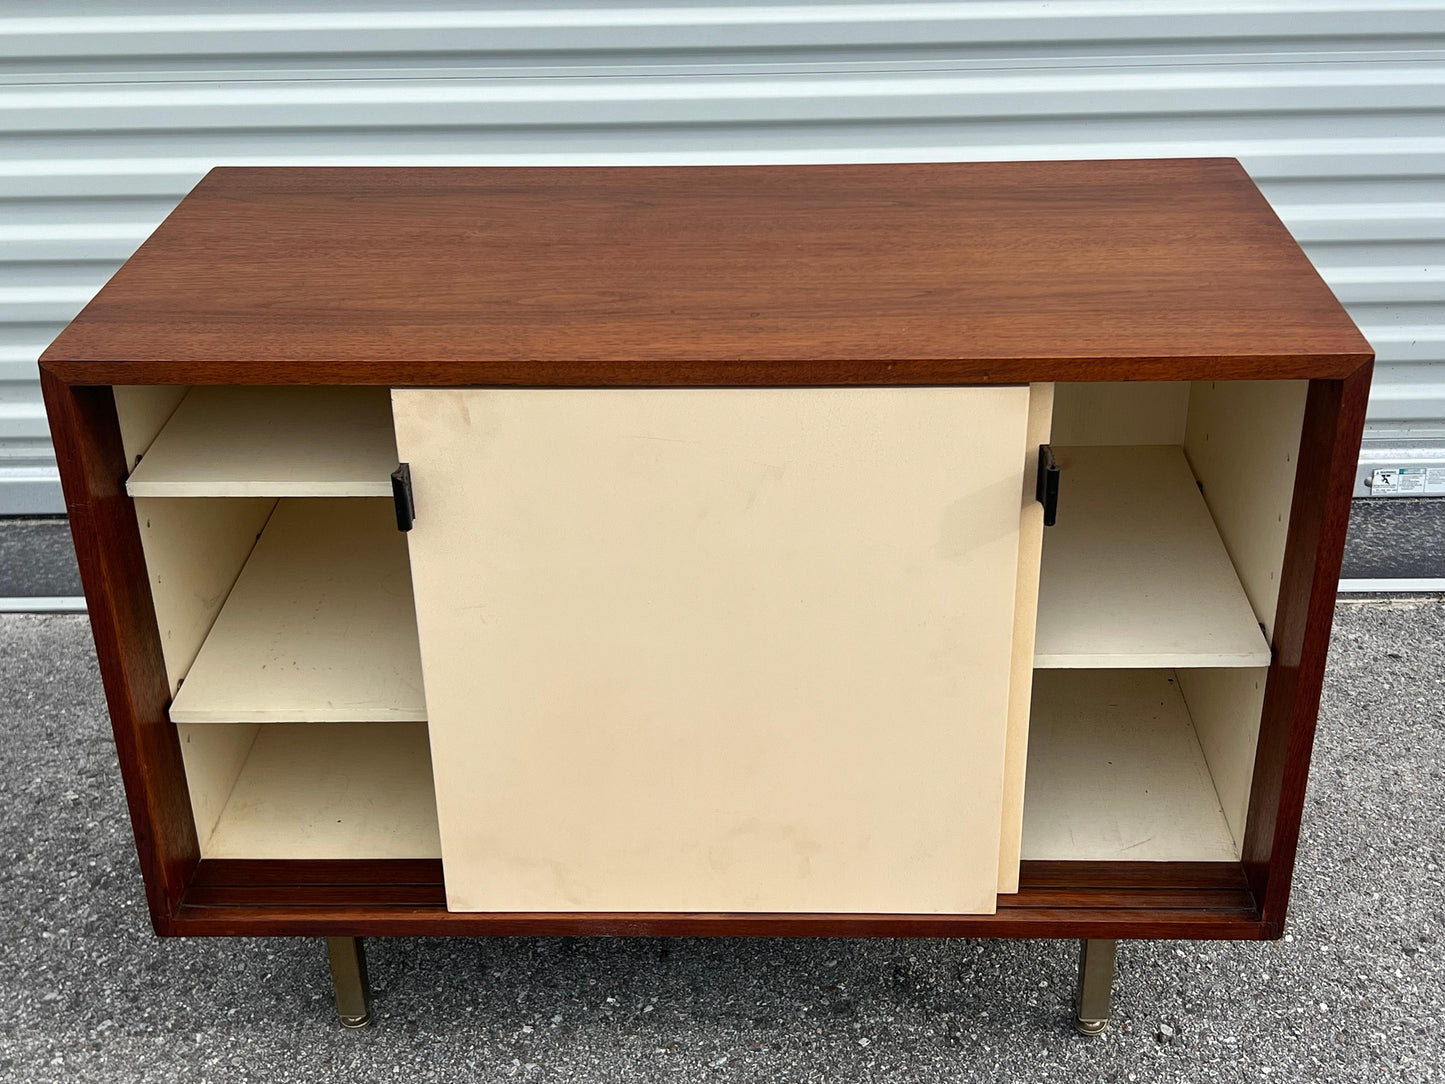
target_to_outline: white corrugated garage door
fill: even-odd
[[[1369,428],[1373,440],[1445,445],[1445,1],[1208,0],[1187,4],[1078,0],[942,3],[569,3],[565,8],[468,4],[465,11],[409,11],[398,3],[330,7],[263,0],[100,3],[93,0],[8,0],[0,31],[0,512],[47,512],[62,508],[34,372],[37,354],[209,166],[220,164],[595,164],[932,160],[1227,155],[1242,159],[1380,353]]]

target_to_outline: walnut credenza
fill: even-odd
[[[218,169],[207,176],[42,356],[42,378],[153,922],[161,935],[325,935],[345,1020],[365,1021],[364,936],[592,934],[1073,937],[1085,941],[1080,1021],[1102,1027],[1116,938],[1277,938],[1284,922],[1372,359],[1372,351],[1238,164],[1228,160],[713,168]]]

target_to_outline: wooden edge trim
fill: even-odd
[[[439,888],[444,884],[441,859],[344,859],[322,860],[248,859],[225,859],[207,858],[200,861],[191,882],[191,889],[228,887],[391,886],[433,886]]]
[[[191,884],[196,886],[255,885],[440,885],[445,882],[441,859],[205,859],[200,861]],[[1189,862],[1026,860],[1021,863],[1021,888],[1061,887],[1076,888],[1248,888],[1248,880],[1239,862]]]
[[[456,914],[429,907],[293,907],[185,906],[179,911],[170,933],[187,936],[619,936],[703,936],[950,937],[1264,939],[1270,934],[1253,911],[1202,911],[1182,909],[1104,910],[1058,908],[1018,909],[992,916],[608,914]]]
[[[329,860],[229,859],[208,858],[200,861],[191,883],[193,887],[284,885],[442,885],[444,881],[441,859],[335,859]],[[1248,889],[1248,881],[1241,864],[1230,862],[1169,862],[1049,861],[1027,860],[1021,863],[1020,889],[1065,888]],[[1000,897],[1001,901],[1011,899],[1012,893]]]
[[[1345,379],[1371,360],[1372,354],[1351,352],[1309,355],[1225,355],[1210,357],[1072,357],[968,359],[878,359],[682,360],[661,364],[579,359],[570,361],[488,360],[395,365],[344,359],[319,358],[267,367],[248,362],[139,361],[46,359],[41,367],[72,384],[164,384],[217,385],[359,384],[402,387],[750,387],[955,385],[1035,382],[1288,379]]]
[[[830,936],[1176,936],[1163,930],[1183,929],[1188,937],[1260,937],[1259,914],[1241,868],[1235,863],[1025,863],[1021,892],[1000,896],[996,915],[575,913],[493,914],[446,911],[439,863],[433,860],[320,861],[310,862],[219,860],[201,861],[173,932],[189,934],[310,934],[345,929],[368,933],[465,935]],[[1056,932],[1067,927],[1088,933]]]
[[[1026,860],[1020,864],[1020,889],[1057,888],[1088,888],[1247,889],[1249,885],[1242,864],[1235,862],[1172,862],[1050,861]]]
[[[112,392],[109,387],[70,387],[44,367],[40,377],[131,820],[153,925],[166,934],[200,856],[186,785],[178,735],[167,714],[169,691],[134,507],[124,488],[126,468]]]
[[[185,908],[344,908],[373,909],[402,906],[445,911],[445,893],[441,885],[419,884],[360,885],[335,884],[299,886],[259,885],[192,885],[185,895]],[[1247,889],[1145,889],[1105,893],[1091,889],[1047,888],[1029,892],[1026,903],[1000,901],[998,915],[1048,910],[1117,912],[1123,910],[1227,913],[1257,917],[1252,896]],[[586,920],[621,921],[626,915],[585,915]],[[805,917],[822,921],[849,917],[819,915]],[[740,921],[754,916],[732,915]],[[478,920],[501,916],[477,915]],[[875,916],[881,920],[896,916]]]
[[[1298,845],[1308,773],[1317,720],[1373,364],[1367,361],[1342,380],[1312,380],[1309,385],[1279,593],[1273,663],[1269,668],[1243,847],[1243,864],[1271,938],[1282,934]]]
[[[382,909],[399,906],[445,910],[445,891],[441,885],[423,884],[389,884],[375,885],[321,884],[304,886],[255,884],[219,885],[198,885],[193,883],[184,896],[184,906],[188,908],[204,908],[208,907],[274,909],[278,907],[308,907]]]

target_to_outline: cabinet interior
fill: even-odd
[[[397,458],[387,388],[116,387],[116,403],[183,756],[203,856],[235,858],[415,858],[440,854],[406,537],[395,529],[388,478]],[[1235,861],[1243,836],[1305,400],[1305,381],[1055,384],[1050,441],[1063,468],[1058,524],[1044,531],[1023,811],[1022,859],[1104,861]]]
[[[440,856],[406,538],[396,529],[388,476],[396,463],[387,388],[198,388],[116,387],[115,399],[152,594],[202,857],[277,859],[422,858]]]
[[[1056,384],[1051,441],[1064,469],[1057,526],[1045,532],[1024,811],[1022,858],[1043,860],[1192,861],[1238,860],[1243,840],[1307,390],[1305,381]],[[1082,509],[1069,505],[1070,483]]]

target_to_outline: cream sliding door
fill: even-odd
[[[1029,389],[1023,387],[731,390],[399,390],[392,394],[400,458],[410,463],[417,508],[410,546],[449,908],[467,911],[688,911],[992,913],[998,888],[1002,793]]]

